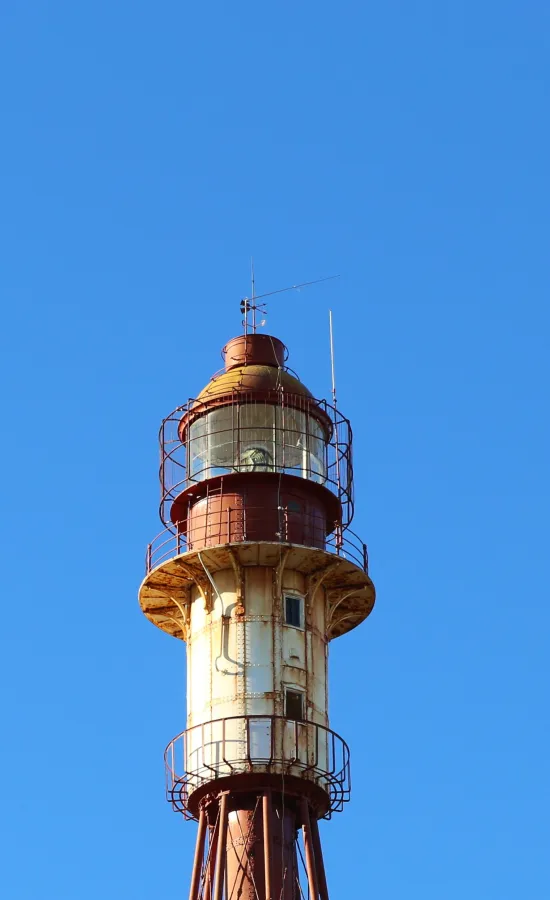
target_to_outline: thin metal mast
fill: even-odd
[[[251,297],[253,314],[252,323],[252,329],[253,333],[256,333],[256,315],[255,292],[255,278],[254,261],[252,256],[251,258]]]
[[[338,494],[340,495],[341,484],[340,473],[340,457],[338,427],[337,399],[335,373],[334,345],[333,332],[333,321],[332,310],[329,310],[329,325],[332,387],[333,413],[334,436],[335,446],[336,468],[336,479],[338,487]],[[342,547],[343,539],[341,524],[336,527],[336,542],[338,547]]]
[[[329,323],[330,345],[331,366],[332,388],[332,393],[333,405],[336,410],[337,404],[336,390],[335,373],[334,347],[333,334],[333,321],[332,310],[329,310]]]

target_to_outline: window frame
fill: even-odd
[[[296,591],[283,591],[282,596],[283,613],[284,625],[301,631],[305,631],[305,599],[303,595]],[[298,601],[299,605],[299,624],[297,625],[287,620],[287,598]]]
[[[289,685],[284,685],[284,718],[290,721],[303,722],[307,721],[306,716],[306,691],[297,686]],[[301,698],[301,717],[299,718],[293,717],[288,715],[287,698],[289,693]]]

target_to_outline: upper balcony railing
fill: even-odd
[[[279,542],[326,550],[352,562],[368,574],[368,554],[366,544],[349,528],[344,531],[336,529],[327,536],[325,521],[317,515],[308,515],[303,512],[295,513],[287,507],[270,508],[245,506],[233,509],[229,507],[199,514],[195,511],[186,519],[165,529],[148,545],[146,553],[146,574],[159,565],[183,553],[231,543],[262,542]]]
[[[256,393],[234,392],[215,403],[192,400],[176,409],[163,421],[160,431],[161,464],[160,469],[161,495],[160,513],[163,523],[169,525],[172,504],[179,495],[193,485],[220,475],[251,472],[291,474],[323,485],[339,498],[342,508],[342,527],[346,527],[353,518],[352,433],[349,421],[325,401],[319,401],[307,396],[280,391],[266,400],[258,400]]]

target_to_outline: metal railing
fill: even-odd
[[[199,513],[195,512],[186,519],[159,533],[146,548],[146,574],[164,562],[186,552],[232,543],[241,543],[261,541],[287,543],[326,550],[352,562],[368,574],[368,553],[366,544],[349,528],[342,532],[338,528],[328,535],[322,516],[296,512],[286,507],[271,509],[244,506],[237,508],[228,507]]]
[[[236,775],[266,773],[284,776],[293,775],[307,780],[323,790],[328,798],[326,818],[341,810],[351,795],[350,753],[348,745],[339,735],[324,726],[308,721],[298,721],[275,715],[245,715],[218,719],[191,727],[172,740],[165,751],[166,795],[173,808],[190,818],[195,817],[189,808],[189,797],[196,790],[218,779]]]

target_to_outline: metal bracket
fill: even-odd
[[[357,617],[361,613],[355,612],[346,612],[339,617],[335,617],[336,612],[343,602],[355,595],[363,593],[364,588],[360,586],[351,590],[339,589],[333,589],[327,592],[327,635],[330,639],[331,634],[337,626],[348,619]]]
[[[190,603],[189,590],[187,593],[187,601],[185,605],[183,605],[172,595],[169,597],[179,610],[181,615],[181,621],[179,622],[182,632],[184,641],[187,642],[190,625]]]
[[[330,563],[322,569],[312,573],[307,577],[306,583],[307,587],[306,592],[306,608],[309,613],[313,607],[314,600],[318,589],[329,574],[341,565],[341,560],[338,561]]]
[[[206,612],[209,613],[213,610],[213,600],[212,587],[208,579],[204,573],[199,570],[184,563],[180,558],[176,558],[174,561],[190,580],[190,581],[196,585],[203,600]]]
[[[238,618],[245,614],[245,606],[244,601],[245,597],[244,584],[244,571],[236,553],[232,547],[227,547],[228,551],[235,576],[235,591],[236,597],[235,614]]]
[[[285,567],[292,548],[290,547],[286,547],[281,554],[279,562],[273,569],[274,587],[274,598],[276,601],[280,598],[282,590],[282,581]]]

